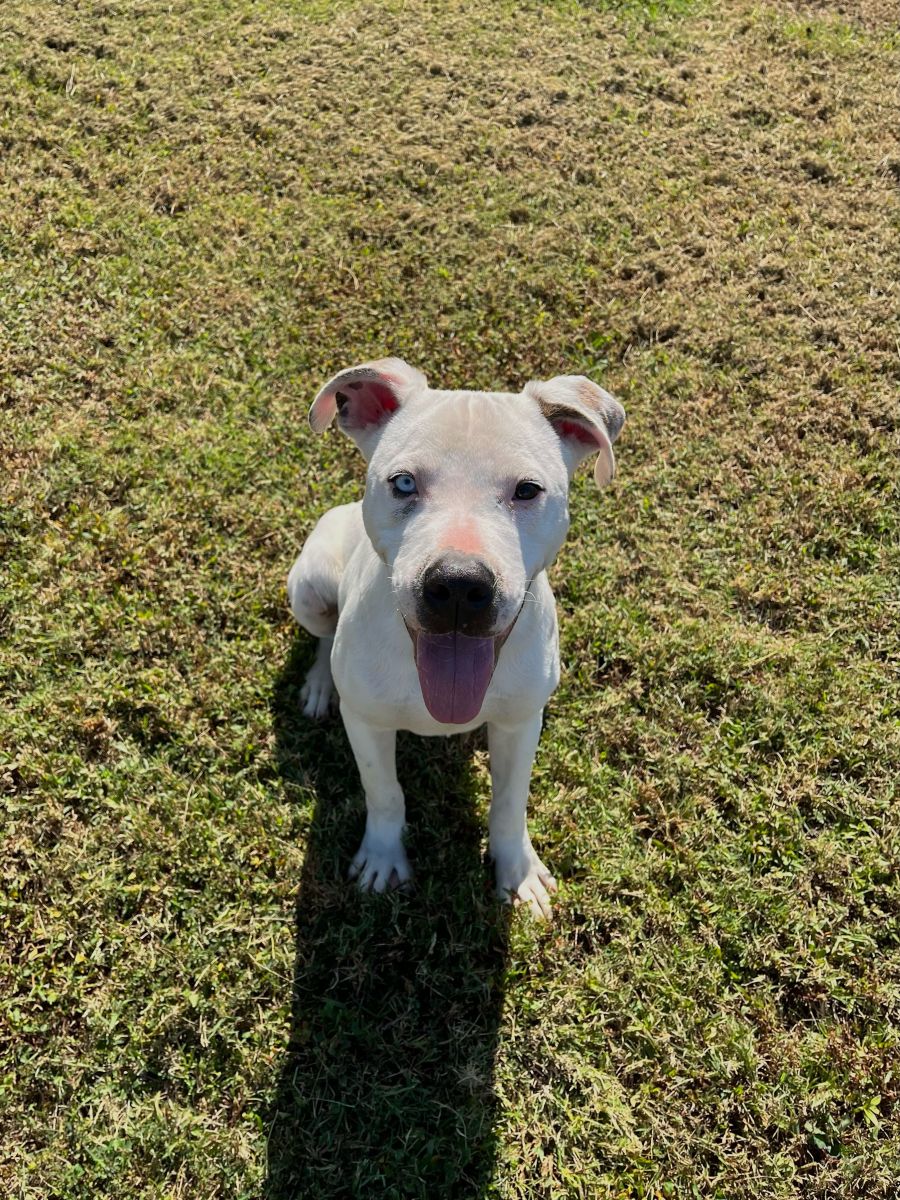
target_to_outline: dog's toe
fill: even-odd
[[[362,845],[352,861],[349,872],[349,878],[356,881],[362,891],[381,893],[387,890],[401,887],[412,878],[412,872],[402,842],[380,845],[364,837]]]
[[[334,688],[329,675],[327,679],[316,678],[311,670],[300,692],[301,710],[306,717],[313,719],[321,719],[328,715],[333,703],[334,695]]]
[[[519,846],[500,849],[494,853],[497,871],[497,894],[503,900],[517,907],[524,906],[538,919],[549,919],[552,915],[552,904],[549,895],[557,890],[557,882],[532,849],[529,841]]]
[[[556,890],[555,881],[548,877],[551,886],[547,886],[541,879],[534,875],[529,875],[519,886],[513,898],[513,904],[517,907],[525,905],[536,919],[549,920],[552,915],[552,905],[548,893]]]

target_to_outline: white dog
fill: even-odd
[[[287,585],[293,616],[321,641],[302,693],[306,715],[324,716],[336,686],[342,716],[365,791],[368,823],[349,873],[363,889],[379,892],[402,884],[412,876],[403,841],[405,806],[395,767],[396,730],[445,736],[487,724],[492,782],[488,840],[500,895],[547,917],[555,881],[533,849],[525,821],[530,777],[546,704],[560,678],[555,602],[545,573],[562,545],[568,526],[567,486],[578,463],[596,453],[596,485],[608,484],[614,473],[613,445],[626,417],[618,401],[583,375],[528,383],[520,394],[430,389],[422,373],[394,357],[341,371],[318,394],[309,413],[312,429],[323,433],[335,417],[369,462],[364,500],[332,509],[320,519],[290,572]]]

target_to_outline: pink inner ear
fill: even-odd
[[[397,399],[389,386],[379,381],[355,381],[343,386],[334,393],[343,428],[348,430],[365,428],[379,422],[399,408]]]
[[[570,437],[592,447],[596,447],[601,444],[596,434],[587,427],[578,422],[565,419],[557,419],[553,423],[561,437]]]

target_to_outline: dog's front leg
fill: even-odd
[[[367,811],[366,829],[360,847],[351,864],[349,877],[358,881],[360,888],[377,892],[403,884],[412,876],[402,839],[405,820],[404,796],[397,779],[395,761],[396,731],[379,729],[360,719],[342,704],[341,714],[356,761],[365,794]]]
[[[509,728],[488,724],[492,794],[489,822],[489,843],[491,856],[495,862],[498,895],[517,904],[525,902],[536,916],[548,918],[551,914],[549,893],[556,890],[555,880],[533,850],[527,828],[526,812],[533,762],[541,731],[542,716],[540,712],[524,723]]]

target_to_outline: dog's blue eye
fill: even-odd
[[[530,481],[524,480],[519,482],[515,490],[514,497],[515,500],[532,500],[543,490],[537,483]]]
[[[390,479],[395,495],[404,496],[409,496],[417,494],[417,487],[415,479],[410,473],[402,473],[395,476]]]

